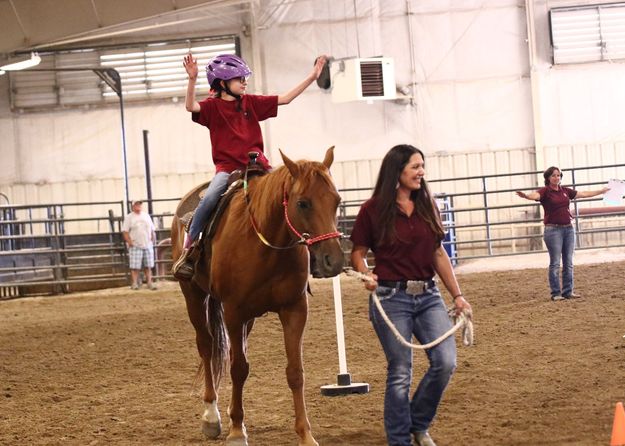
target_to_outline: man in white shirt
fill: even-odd
[[[126,215],[123,223],[122,232],[124,239],[128,246],[129,260],[129,264],[132,280],[131,289],[138,290],[140,285],[138,281],[140,270],[143,268],[148,288],[154,290],[158,287],[153,283],[151,270],[154,266],[154,255],[153,246],[156,240],[155,227],[151,218],[147,213],[142,211],[142,201],[137,200],[132,202],[132,212]]]

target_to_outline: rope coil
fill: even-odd
[[[472,316],[468,311],[464,310],[457,316],[453,307],[448,308],[448,312],[454,324],[454,326],[438,338],[426,344],[414,344],[406,341],[386,314],[375,291],[372,291],[371,295],[376,306],[383,319],[391,330],[394,335],[401,344],[409,348],[423,350],[431,348],[439,344],[452,335],[462,326],[462,338],[464,346],[472,346],[474,338]],[[373,282],[375,280],[364,274],[358,272],[350,268],[345,268],[344,273],[349,276],[357,278],[363,281]]]

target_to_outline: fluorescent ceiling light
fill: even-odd
[[[0,70],[9,71],[14,71],[21,70],[33,67],[38,65],[41,61],[41,57],[36,53],[34,52],[30,54],[30,58],[28,59],[16,61],[11,63],[0,66]]]

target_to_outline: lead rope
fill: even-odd
[[[467,311],[463,310],[460,315],[455,315],[454,308],[448,308],[448,312],[453,321],[454,326],[437,339],[424,345],[407,342],[386,314],[375,291],[372,291],[371,295],[375,304],[383,319],[391,330],[394,335],[401,344],[409,348],[414,349],[423,350],[431,348],[439,344],[450,336],[454,334],[459,328],[463,327],[462,337],[464,346],[470,346],[473,344],[473,326],[471,314]],[[344,268],[344,273],[349,276],[357,278],[363,281],[372,282],[375,280],[370,277],[356,271],[350,268]]]

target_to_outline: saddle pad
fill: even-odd
[[[190,212],[191,216],[204,195],[207,188],[210,183],[210,181],[201,184],[195,187],[188,192],[180,201],[176,209],[175,215],[182,221]]]
[[[184,196],[179,203],[176,209],[176,215],[183,226],[186,232],[188,232],[191,220],[200,201],[206,192],[210,181],[201,184],[195,187]]]

